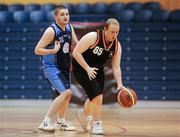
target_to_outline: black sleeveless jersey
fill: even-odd
[[[90,67],[95,67],[101,69],[105,68],[104,67],[104,65],[108,59],[109,59],[115,54],[116,54],[118,46],[118,41],[116,38],[112,43],[111,41],[110,45],[106,45],[105,40],[105,31],[103,30],[97,30],[98,36],[96,43],[90,48],[83,53],[82,54],[82,55],[87,63]],[[83,69],[77,61],[73,58],[73,69],[74,71],[78,71],[80,68],[81,70]]]

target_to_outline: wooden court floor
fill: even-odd
[[[83,131],[73,113],[82,107],[71,104],[70,108],[67,113],[68,118],[76,127],[78,131],[69,132],[61,131],[57,131],[53,133],[43,132],[37,128],[46,113],[47,109],[51,102],[46,100],[0,100],[0,137],[180,137],[180,101],[173,102],[163,101],[165,102],[151,101],[139,101],[133,109],[129,110],[120,108],[117,104],[105,105],[103,107],[102,117],[104,130],[105,135],[92,135]]]

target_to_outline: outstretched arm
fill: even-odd
[[[118,47],[117,52],[112,58],[112,68],[114,77],[117,84],[117,90],[124,88],[123,84],[122,83],[122,77],[120,65],[121,59],[122,49],[120,44],[118,41]]]

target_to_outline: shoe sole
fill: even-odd
[[[96,135],[104,135],[104,133],[92,133],[91,131],[91,134]]]
[[[75,127],[70,129],[62,128],[57,125],[56,126],[55,130],[56,128],[56,130],[67,131],[76,131],[76,128]]]
[[[50,130],[42,128],[39,128],[40,130],[50,132],[54,132],[56,130],[54,129],[50,129]]]
[[[82,121],[81,122],[81,118],[79,118],[78,113],[79,112],[75,112],[75,115],[78,120],[79,121],[81,126],[84,130],[84,131],[88,132],[89,131],[85,128],[87,127],[82,126],[84,125]]]
[[[67,131],[76,131],[76,129],[58,129],[56,130]]]
[[[104,135],[104,133],[103,132],[99,133],[95,133],[91,131],[90,133],[94,135]]]
[[[76,129],[66,129],[66,131],[76,131]]]

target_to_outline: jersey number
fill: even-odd
[[[103,50],[103,48],[97,47],[95,47],[93,51],[93,53],[98,55],[99,56],[102,54]]]

